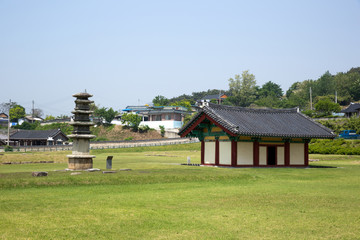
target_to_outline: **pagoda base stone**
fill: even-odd
[[[72,157],[68,156],[68,169],[73,170],[83,170],[92,169],[93,167],[93,156],[89,157],[83,156],[85,157]]]

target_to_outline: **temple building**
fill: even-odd
[[[205,102],[198,113],[185,125],[180,129],[179,134],[182,137],[197,137],[201,142],[201,164],[206,165],[240,167],[304,167],[308,166],[308,143],[312,138],[329,139],[335,138],[334,133],[329,129],[302,114],[296,109],[254,109],[219,105]]]

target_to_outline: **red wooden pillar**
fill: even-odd
[[[308,141],[305,141],[304,146],[304,165],[307,166],[308,166],[309,162],[308,147]]]
[[[290,143],[289,141],[285,141],[284,148],[285,146],[284,152],[285,166],[290,166]]]
[[[259,166],[259,144],[258,140],[255,140],[253,143],[253,165],[255,166]]]
[[[233,140],[231,142],[231,166],[234,167],[237,165],[237,141]]]
[[[216,138],[215,145],[215,165],[219,165],[219,152],[220,154],[219,145],[219,140],[220,139]]]
[[[203,139],[201,142],[201,164],[203,165],[204,164],[205,150],[205,142]]]

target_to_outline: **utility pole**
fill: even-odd
[[[312,105],[312,91],[311,86],[309,90],[310,92],[310,110],[313,110]]]
[[[337,103],[337,91],[335,91],[335,103]]]
[[[10,113],[11,103],[11,99],[9,100],[8,115],[8,137],[7,146],[9,146],[10,140]]]
[[[35,114],[34,107],[34,99],[32,102],[32,123],[34,123],[34,112]]]

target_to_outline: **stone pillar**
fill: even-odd
[[[91,134],[90,127],[94,125],[94,123],[90,121],[90,114],[94,111],[90,111],[90,104],[94,102],[87,99],[93,95],[86,93],[81,93],[75,94],[72,96],[76,98],[75,102],[76,106],[73,112],[74,116],[74,122],[69,123],[74,127],[73,133],[67,137],[73,139],[73,145],[72,154],[67,156],[68,158],[68,169],[75,170],[84,170],[88,169],[93,168],[93,161],[94,155],[90,155],[90,140],[96,136]]]

